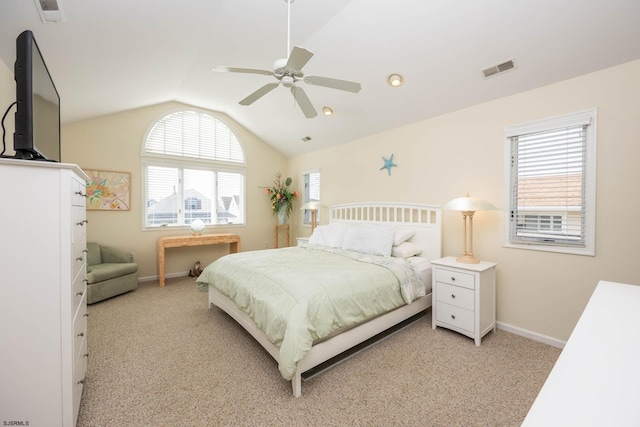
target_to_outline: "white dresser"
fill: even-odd
[[[87,364],[86,335],[87,329],[86,282],[86,174],[76,165],[34,161],[0,159],[0,272],[0,425],[6,425],[53,426],[72,426],[76,424]]]
[[[495,271],[496,263],[482,261],[477,264],[458,263],[455,257],[445,257],[431,262],[433,266],[432,283],[433,294],[432,317],[432,326],[434,330],[438,326],[453,330],[474,339],[476,345],[480,345],[482,337],[490,331],[496,329],[496,312]]]
[[[551,427],[578,426],[582,427],[623,426],[640,426],[640,286],[600,280],[573,331],[522,425],[526,427]]]

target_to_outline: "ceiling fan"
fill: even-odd
[[[240,101],[239,104],[246,106],[250,105],[280,85],[290,88],[292,95],[304,114],[308,118],[316,117],[317,113],[305,91],[297,85],[301,81],[311,85],[321,86],[356,93],[361,89],[360,83],[326,77],[314,76],[305,76],[302,69],[314,54],[305,48],[294,46],[290,52],[290,7],[293,0],[285,0],[288,4],[287,53],[291,52],[288,58],[278,60],[274,62],[272,70],[221,66],[214,67],[211,71],[271,75],[279,81],[266,84]]]

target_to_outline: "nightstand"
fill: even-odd
[[[496,263],[482,261],[477,264],[458,263],[455,257],[444,257],[430,262],[433,266],[432,283],[433,294],[432,299],[432,326],[434,330],[438,326],[450,329],[474,339],[476,346],[480,345],[482,337],[492,330],[496,329],[496,288],[495,271]]]

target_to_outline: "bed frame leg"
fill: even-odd
[[[296,372],[293,377],[291,381],[293,392],[294,397],[300,397],[301,395],[301,374],[297,372]]]

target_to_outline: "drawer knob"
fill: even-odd
[[[83,197],[87,197],[87,194],[84,193],[80,191],[76,191],[75,194],[80,196]]]
[[[453,319],[457,318],[456,317],[455,314],[452,314],[451,317]]]
[[[83,257],[82,256],[75,259],[78,261],[83,261]]]
[[[451,294],[451,298],[454,299],[456,298],[456,295],[455,294]]]
[[[90,314],[86,313],[82,315],[85,317],[88,317],[89,315]]]
[[[78,296],[82,296],[83,294],[83,292],[79,292],[75,294]]]
[[[90,356],[88,355],[90,354],[86,353],[82,356],[87,358]]]
[[[84,332],[80,332],[80,333],[76,335],[79,337],[83,337],[84,336]]]
[[[86,380],[84,378],[80,380],[79,380],[77,384],[84,384]]]
[[[87,223],[88,223],[88,220],[84,219],[86,220],[83,220],[77,223],[77,225],[82,226]]]

